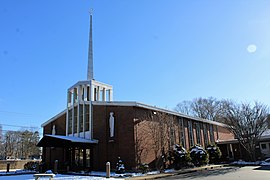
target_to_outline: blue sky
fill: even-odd
[[[114,89],[114,100],[121,101],[136,101],[165,108],[172,109],[180,102],[198,97],[207,97],[211,96],[221,99],[231,99],[247,102],[257,100],[265,104],[270,105],[270,13],[270,0],[224,0],[216,1],[204,0],[185,1],[173,0],[168,1],[154,0],[138,0],[134,1],[112,0],[45,0],[0,0],[0,7],[0,87],[0,124],[39,127],[44,122],[66,108],[66,90],[79,80],[85,80],[86,76],[89,27],[89,9],[93,7],[94,76],[96,80],[113,85]],[[249,45],[254,45],[250,52],[247,50]],[[12,128],[4,125],[3,129]]]

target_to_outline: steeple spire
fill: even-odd
[[[94,79],[93,74],[93,44],[92,40],[93,42],[92,37],[92,14],[93,10],[91,9],[89,13],[90,13],[90,25],[89,38],[89,42],[88,57],[88,63],[87,76],[87,80],[91,80]]]

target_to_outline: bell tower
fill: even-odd
[[[113,86],[103,83],[94,80],[93,65],[93,52],[92,29],[92,11],[90,11],[90,25],[89,38],[88,59],[87,76],[87,80],[83,81],[79,81],[67,90],[67,98],[66,121],[66,136],[74,136],[92,140],[93,136],[93,128],[92,124],[93,120],[93,114],[92,101],[113,101]]]

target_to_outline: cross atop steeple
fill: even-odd
[[[90,12],[90,25],[89,38],[89,42],[88,57],[88,63],[87,76],[87,80],[91,80],[94,79],[93,72],[93,47],[92,32],[92,17],[93,9],[90,9],[89,14]]]

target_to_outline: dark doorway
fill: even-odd
[[[73,171],[91,171],[92,167],[92,157],[91,159],[92,152],[91,148],[87,148],[75,147],[73,149],[72,147],[70,153],[71,167]]]

